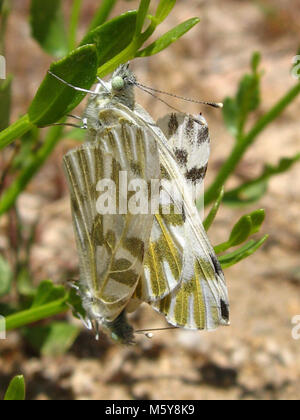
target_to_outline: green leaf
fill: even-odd
[[[67,294],[66,291],[63,286],[56,286],[50,281],[46,280],[41,283],[38,288],[32,305],[31,308],[36,308],[43,305],[50,303],[54,301],[59,300],[66,298]]]
[[[11,270],[10,266],[6,260],[0,255],[0,297],[6,295],[10,291],[13,274]]]
[[[167,16],[168,16],[175,5],[176,4],[176,0],[161,0],[157,8],[155,16],[159,24],[165,20]]]
[[[223,114],[225,124],[230,133],[238,139],[242,137],[244,131],[244,127],[248,117],[249,113],[255,111],[258,107],[260,103],[260,84],[261,74],[258,73],[258,67],[260,63],[260,53],[254,53],[251,60],[251,65],[252,73],[244,75],[239,84],[239,87],[235,98],[226,97],[224,101]]]
[[[231,247],[236,246],[240,244],[246,240],[249,236],[258,232],[264,220],[265,216],[265,212],[262,208],[247,215],[242,216],[238,222],[234,226],[230,235],[229,241],[228,241]]]
[[[224,252],[228,249],[234,246],[236,246],[243,242],[250,236],[252,225],[251,218],[247,215],[245,215],[239,220],[233,228],[231,232],[229,240],[221,244],[214,247],[216,254],[218,254]]]
[[[88,44],[95,44],[98,56],[98,61],[97,66],[99,67],[111,59],[125,49],[129,45],[132,40],[134,35],[137,15],[137,11],[130,11],[119,16],[113,19],[88,33],[83,39],[80,45],[82,46]]]
[[[138,11],[136,24],[135,31],[135,36],[138,37],[141,33],[143,28],[144,22],[146,18],[151,0],[141,0],[140,5]]]
[[[260,229],[265,219],[265,210],[263,209],[259,209],[255,211],[254,211],[248,215],[250,216],[252,225],[250,235],[252,235],[258,232],[259,232]]]
[[[227,268],[236,264],[240,261],[248,257],[253,254],[256,250],[260,248],[267,239],[269,235],[265,235],[264,237],[257,241],[253,240],[250,241],[245,245],[239,249],[231,253],[226,254],[218,257],[219,261],[220,262],[223,269]]]
[[[278,175],[287,171],[292,167],[292,165],[300,160],[300,152],[294,156],[290,158],[283,158],[279,161],[278,165],[273,166],[271,165],[265,165],[263,172],[256,178],[247,182],[236,188],[225,193],[224,200],[225,204],[236,205],[247,204],[252,203],[258,200],[266,193],[269,179],[273,176]]]
[[[34,38],[46,52],[58,58],[62,57],[68,53],[68,42],[64,25],[64,19],[61,10],[61,0],[32,0],[30,10],[30,20],[32,35]]]
[[[224,99],[223,103],[223,107],[222,111],[225,124],[229,132],[235,137],[237,137],[238,133],[238,113],[239,113],[236,101],[235,99],[228,97]]]
[[[198,18],[192,18],[175,27],[166,33],[147,47],[141,50],[136,53],[136,57],[144,57],[153,55],[158,53],[166,48],[182,36],[187,32],[200,21]]]
[[[215,219],[216,216],[224,196],[224,187],[222,187],[216,201],[215,202],[211,209],[209,213],[203,222],[203,225],[206,231],[209,229]]]
[[[50,356],[55,357],[64,354],[72,346],[78,335],[80,330],[78,327],[64,322],[53,322],[46,326],[36,326],[28,328],[24,328],[23,333],[26,339],[31,345],[33,348],[44,356]]]
[[[260,75],[256,73],[251,74],[246,74],[242,79],[240,83],[239,88],[236,99],[237,107],[239,112],[238,119],[238,126],[237,129],[240,136],[243,132],[244,126],[247,119],[249,113],[257,109],[260,103]]]
[[[265,212],[262,208],[249,214],[242,216],[239,220],[234,226],[232,230],[230,235],[229,240],[219,245],[214,248],[216,253],[218,254],[223,252],[230,248],[238,245],[245,241],[249,236],[258,232],[264,220],[265,216]]]
[[[48,73],[47,74],[29,108],[29,117],[31,122],[39,126],[45,126],[54,123],[67,114],[78,105],[85,95],[85,93],[79,92],[68,86]],[[74,86],[86,89],[89,89],[96,79],[97,67],[97,54],[95,45],[85,45],[75,50],[65,58],[51,65],[50,69],[53,73]]]
[[[258,52],[254,52],[251,61],[251,65],[252,71],[253,73],[257,73],[259,65],[260,65],[261,61],[261,54]]]
[[[106,21],[115,5],[117,0],[102,0],[101,4],[94,17],[90,25],[89,31],[90,31],[101,25]]]
[[[8,388],[6,392],[4,400],[8,401],[17,400],[21,401],[25,400],[25,384],[24,377],[21,375],[17,376],[15,376],[10,383]]]
[[[5,81],[0,81],[0,131],[4,130],[5,129],[9,126],[10,117],[11,105],[11,96],[12,80],[13,78],[10,74]]]

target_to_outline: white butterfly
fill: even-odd
[[[127,323],[126,312],[136,302],[147,302],[155,309],[165,315],[168,322],[175,326],[191,329],[214,329],[219,325],[229,325],[229,312],[228,297],[223,272],[204,229],[192,196],[186,193],[189,185],[200,185],[205,175],[209,153],[209,137],[207,124],[204,118],[177,113],[166,116],[156,124],[149,115],[134,99],[135,77],[125,64],[117,69],[108,83],[100,81],[88,104],[84,117],[88,132],[87,141],[80,147],[71,151],[64,156],[64,166],[70,190],[72,211],[76,238],[80,261],[80,280],[78,289],[87,317],[87,325],[103,329],[114,339],[124,343],[133,342],[133,328]],[[159,209],[156,214],[132,214],[128,212],[124,214],[98,214],[97,207],[99,179],[112,180],[116,186],[117,208],[122,198],[119,172],[126,172],[129,182],[138,176],[149,185],[153,179],[164,180],[164,193],[160,195]]]

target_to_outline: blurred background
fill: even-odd
[[[241,215],[259,208],[265,209],[267,217],[261,232],[271,235],[263,247],[252,256],[225,271],[231,306],[231,326],[210,333],[176,330],[157,332],[151,340],[138,335],[136,347],[121,347],[104,340],[96,342],[92,334],[83,330],[67,353],[59,356],[40,355],[19,332],[9,332],[6,340],[0,341],[0,389],[4,390],[13,375],[23,373],[27,381],[27,399],[298,399],[300,395],[300,342],[292,338],[292,318],[300,313],[300,260],[299,185],[300,165],[296,163],[290,170],[270,180],[267,193],[256,203],[243,208],[222,206],[209,234],[213,245],[225,241],[231,228]],[[253,121],[272,106],[296,81],[291,75],[292,59],[299,49],[300,12],[298,0],[269,0],[187,0],[178,2],[171,14],[159,30],[163,33],[180,22],[194,16],[199,16],[202,22],[169,48],[152,58],[134,60],[132,67],[141,83],[189,97],[220,102],[227,96],[234,96],[240,79],[249,69],[252,52],[259,51],[262,56],[261,68],[264,72],[261,88],[261,106],[253,117]],[[69,208],[69,198],[62,170],[62,155],[79,143],[70,136],[61,141],[48,161],[18,200],[19,216],[26,231],[35,227],[30,253],[30,270],[36,284],[48,278],[58,283],[78,276],[78,263]],[[13,0],[13,10],[9,19],[6,51],[7,71],[14,74],[12,102],[12,122],[25,113],[52,60],[30,36],[28,0]],[[291,157],[300,151],[299,111],[300,103],[298,98],[259,137],[250,149],[225,187],[230,188],[260,174],[265,163],[277,164],[281,157]],[[234,139],[227,131],[220,111],[182,102],[169,100],[184,112],[203,112],[210,127],[212,149],[206,183],[207,187],[232,148]],[[132,321],[139,329],[165,326],[165,320],[145,305],[134,316]],[[7,215],[0,218],[0,252],[9,260],[14,218]],[[156,118],[170,112],[168,108],[144,93],[137,92],[138,101]],[[84,0],[81,14],[80,37],[84,33],[100,2],[93,0]],[[138,1],[119,0],[113,15],[138,7]],[[64,0],[65,14],[69,12],[71,1]],[[4,165],[7,152],[1,151],[0,165]],[[68,321],[78,324],[69,313]],[[76,112],[84,110],[84,101]]]

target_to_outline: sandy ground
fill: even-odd
[[[292,338],[292,318],[300,312],[300,262],[299,186],[300,168],[298,163],[287,173],[271,180],[268,192],[257,204],[243,209],[234,209],[223,206],[209,234],[213,244],[226,240],[230,228],[241,215],[257,208],[265,208],[267,216],[261,234],[268,233],[270,238],[265,246],[250,258],[225,271],[229,291],[231,307],[231,326],[211,333],[180,331],[157,332],[152,340],[139,335],[137,346],[126,348],[110,344],[104,339],[99,344],[84,330],[68,354],[59,358],[41,358],[34,353],[17,332],[9,333],[6,341],[0,342],[0,389],[4,388],[13,374],[25,373],[29,399],[264,399],[298,399],[300,395],[300,342]],[[139,79],[146,84],[187,96],[220,101],[227,95],[234,95],[239,78],[248,70],[251,53],[256,50],[262,53],[262,67],[265,72],[262,83],[262,103],[258,115],[270,108],[295,82],[290,73],[292,59],[298,48],[300,14],[296,1],[250,1],[180,0],[173,13],[160,30],[165,31],[179,22],[192,16],[201,16],[201,23],[175,45],[152,59],[136,60],[133,67]],[[37,239],[32,250],[32,268],[36,282],[49,277],[58,282],[69,273],[77,276],[77,259],[70,216],[68,197],[61,168],[61,155],[75,143],[71,139],[63,141],[20,199],[19,206],[25,226],[39,220]],[[9,71],[15,73],[12,120],[25,111],[51,61],[29,37],[29,28],[24,14],[28,1],[15,0],[16,8],[10,22],[7,56]],[[248,152],[227,186],[235,185],[239,180],[248,179],[260,172],[264,163],[276,163],[282,156],[292,156],[299,151],[299,98],[259,138]],[[204,109],[210,128],[212,140],[212,152],[207,179],[207,186],[232,147],[233,141],[225,129],[221,115],[217,110]],[[132,321],[140,328],[165,326],[164,319],[145,305]],[[163,105],[139,92],[138,99],[156,118],[169,111]],[[7,239],[5,235],[6,217],[0,220],[0,250],[7,253]],[[95,2],[85,0],[84,5],[84,21],[89,19],[95,8]],[[190,112],[199,112],[198,106],[176,102],[176,106]],[[120,1],[119,9],[125,10],[128,3]],[[268,12],[271,4],[273,12]]]

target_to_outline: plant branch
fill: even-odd
[[[209,204],[216,199],[219,190],[233,172],[239,162],[250,145],[255,141],[257,137],[265,128],[267,126],[281,114],[285,109],[300,93],[300,83],[297,83],[294,87],[289,90],[272,108],[271,110],[261,117],[250,131],[250,132],[240,139],[234,146],[230,155],[221,168],[215,179],[206,192],[205,197],[205,205]]]
[[[6,147],[10,144],[16,139],[20,137],[30,130],[33,126],[29,119],[28,113],[4,130],[0,132],[0,150],[1,150]]]

